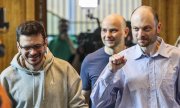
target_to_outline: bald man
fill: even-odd
[[[161,27],[158,17],[152,7],[146,6],[141,6],[134,10],[131,16],[132,32],[133,37],[137,39],[137,45],[136,45],[110,57],[109,63],[105,68],[99,77],[92,91],[91,96],[92,101],[96,108],[180,108],[180,51],[175,47],[165,43],[159,35]]]
[[[102,42],[103,40],[104,47],[103,47],[92,53],[86,56],[82,64],[81,69],[81,73],[80,73],[83,85],[83,89],[82,92],[86,98],[86,101],[89,102],[89,98],[91,91],[91,90],[94,85],[94,84],[102,71],[107,64],[110,56],[119,52],[124,49],[124,39],[127,35],[129,30],[128,29],[126,26],[126,22],[124,18],[121,16],[116,14],[112,14],[106,17],[105,17],[102,23],[101,36]],[[90,104],[91,108],[94,108],[92,104],[91,106],[91,101]]]

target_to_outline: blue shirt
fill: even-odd
[[[82,81],[83,85],[83,90],[91,90],[94,85],[100,74],[107,64],[109,60],[110,55],[106,54],[104,50],[104,46],[103,48],[101,48],[94,52],[87,55],[85,58],[82,63],[80,76],[81,76]]]
[[[94,52],[87,55],[83,61],[81,68],[80,76],[81,76],[82,81],[82,85],[83,85],[82,89],[87,91],[91,91],[95,83],[102,71],[105,67],[107,64],[109,60],[110,55],[109,55],[104,51],[104,47],[102,48],[101,48]],[[92,105],[91,108],[94,108]]]
[[[136,45],[123,51],[118,54],[124,55],[127,60],[126,64],[120,69],[115,73],[110,72],[107,66],[105,68],[98,79],[95,85],[91,94],[91,99],[93,103],[98,108],[155,108],[180,108],[180,72],[179,74],[180,68],[180,53],[179,49],[173,46],[164,43],[164,42],[161,38],[161,44],[156,54],[152,56],[145,55],[141,50],[140,46]]]

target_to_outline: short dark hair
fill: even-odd
[[[19,43],[19,39],[21,35],[31,36],[34,35],[41,34],[41,36],[42,34],[44,41],[46,37],[47,39],[47,37],[44,27],[40,22],[36,21],[27,21],[23,23],[22,23],[17,27],[16,32],[16,39]]]

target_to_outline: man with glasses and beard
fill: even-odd
[[[54,57],[50,51],[47,46],[47,36],[44,29],[43,25],[36,21],[26,21],[18,26],[16,31],[17,37],[17,43],[18,53],[16,54],[11,62],[11,65],[2,72],[0,81],[2,85],[5,89],[11,99],[13,107],[20,108],[70,108],[74,107],[79,108],[87,108],[87,104],[86,106],[83,95],[81,93],[81,82],[80,78],[77,73],[70,64],[63,60]]]

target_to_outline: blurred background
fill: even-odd
[[[162,23],[162,28],[161,37],[168,43],[172,45],[176,42],[176,40],[180,34],[180,20],[178,20],[180,17],[180,1],[178,0],[87,0],[91,2],[87,5],[83,5],[82,2],[86,0],[0,0],[0,42],[3,46],[3,53],[0,59],[0,72],[8,66],[13,57],[17,53],[16,42],[15,28],[22,22],[29,20],[38,20],[44,25],[47,32],[49,43],[53,39],[58,35],[58,23],[60,19],[66,19],[69,23],[68,34],[73,43],[74,47],[78,49],[80,46],[83,50],[84,56],[89,53],[97,49],[102,46],[100,37],[99,32],[100,34],[100,27],[102,19],[109,14],[114,13],[118,13],[124,16],[126,20],[130,20],[130,16],[133,10],[139,6],[143,5],[147,5],[151,6],[156,10],[159,15],[159,18]],[[92,1],[94,1],[95,4],[92,4]]]

